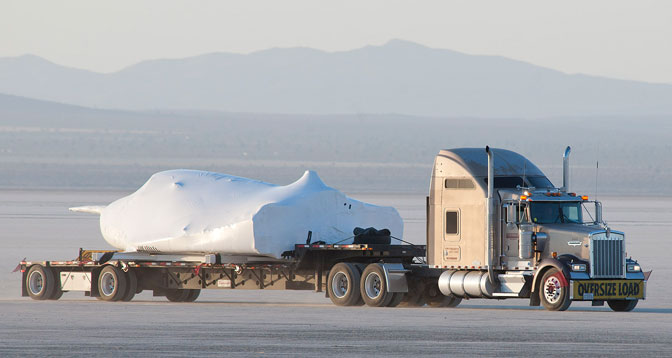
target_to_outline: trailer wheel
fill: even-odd
[[[100,295],[100,299],[106,301],[117,301],[123,299],[126,293],[127,283],[126,274],[121,270],[115,266],[107,265],[101,271],[98,278],[98,290]]]
[[[569,288],[566,283],[566,279],[561,271],[553,267],[544,273],[542,277],[539,293],[540,300],[542,304],[547,310],[554,311],[564,311],[571,305],[571,301],[569,298]]]
[[[636,306],[638,302],[638,300],[608,300],[607,303],[612,310],[618,312],[628,312],[633,310]]]
[[[45,300],[50,298],[54,294],[55,288],[55,281],[51,268],[40,265],[32,265],[26,276],[26,281],[25,283],[27,291],[30,297],[36,300]]]
[[[54,291],[48,299],[51,300],[57,300],[61,298],[64,292],[62,290],[60,278],[60,272],[59,272],[53,268],[49,268],[49,271],[51,271],[53,275],[54,281]]]
[[[174,302],[185,302],[190,294],[190,290],[186,289],[169,289],[166,293],[166,297],[169,301]]]
[[[55,287],[53,294],[47,299],[51,300],[57,300],[61,298],[64,292],[61,288],[60,285],[60,278],[56,280]]]
[[[134,297],[136,293],[137,287],[137,278],[133,270],[129,269],[126,273],[127,283],[127,287],[125,291],[125,293],[121,299],[123,301],[127,302],[131,301]]]
[[[360,283],[360,289],[362,298],[367,305],[373,307],[384,307],[388,305],[393,298],[393,294],[388,291],[383,267],[379,264],[375,263],[367,266],[362,275],[362,279]]]
[[[189,293],[185,301],[186,302],[194,302],[199,296],[201,292],[201,290],[199,289],[191,289],[190,288]]]
[[[355,264],[349,263],[338,263],[333,266],[328,275],[327,286],[329,297],[334,304],[340,306],[353,306],[361,304],[360,284],[361,276],[360,271]]]

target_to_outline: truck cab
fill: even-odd
[[[611,229],[603,220],[601,203],[569,191],[569,146],[563,158],[563,187],[555,187],[539,168],[520,154],[502,149],[460,148],[440,151],[435,160],[428,199],[427,254],[429,267],[443,270],[438,283],[442,294],[465,298],[529,298],[531,305],[543,304],[548,310],[563,310],[568,308],[572,301],[592,301],[594,305],[603,305],[606,301],[616,312],[633,310],[639,299],[645,299],[646,278],[637,262],[625,256],[625,233]]]

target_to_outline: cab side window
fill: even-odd
[[[458,234],[459,230],[459,213],[456,211],[446,211],[446,234],[451,234],[453,235]]]

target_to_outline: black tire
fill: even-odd
[[[55,289],[55,282],[52,270],[48,267],[40,265],[32,265],[26,275],[26,280],[25,284],[28,294],[32,299],[39,300],[46,300],[53,296]]]
[[[62,296],[64,292],[64,291],[61,290],[60,287],[57,287],[54,291],[54,292],[50,298],[49,296],[49,300],[59,300]]]
[[[167,289],[166,297],[169,301],[174,302],[185,302],[188,297],[190,293],[190,290],[184,289],[169,289],[168,291]]]
[[[201,290],[199,289],[191,289],[188,291],[190,291],[185,301],[186,302],[194,302],[199,296],[201,292]]]
[[[554,311],[563,311],[568,309],[571,304],[571,300],[569,298],[569,286],[566,285],[567,281],[562,272],[556,268],[553,267],[544,273],[540,282],[538,290],[540,300],[542,304],[547,310]],[[563,288],[563,281],[565,285]]]
[[[340,306],[350,306],[361,305],[360,282],[361,276],[360,271],[357,266],[351,263],[336,263],[329,272],[327,283],[327,288],[329,297],[334,304]]]
[[[125,292],[125,293],[121,299],[123,301],[127,302],[131,301],[134,297],[136,293],[137,287],[137,278],[133,270],[129,269],[126,273],[127,285]]]
[[[114,266],[106,265],[100,272],[97,283],[98,285],[99,296],[101,300],[108,301],[119,301],[126,295],[127,281],[126,273]]]
[[[638,300],[608,300],[607,303],[612,310],[618,312],[628,312],[633,310],[636,306],[638,302]]]
[[[392,301],[394,294],[389,292],[387,287],[387,283],[385,279],[385,274],[382,265],[375,263],[367,266],[362,274],[360,285],[361,296],[367,306],[376,307],[385,307]]]
[[[57,300],[61,298],[63,294],[64,291],[62,291],[60,276],[60,272],[59,272],[52,268],[50,268],[51,273],[52,272],[54,280],[54,289],[51,295],[48,299],[51,300]]]
[[[393,294],[393,298],[391,300],[387,305],[387,307],[397,307],[402,301],[404,299],[405,293],[401,292],[395,292],[391,294]]]

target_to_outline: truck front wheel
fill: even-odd
[[[612,310],[618,312],[628,312],[633,310],[637,304],[639,300],[608,300],[607,303]]]
[[[334,304],[340,306],[353,306],[361,304],[360,283],[361,275],[357,266],[351,263],[338,263],[333,266],[328,275],[327,286],[329,297]]]
[[[547,310],[554,311],[564,311],[570,306],[571,302],[569,296],[567,281],[562,272],[556,268],[552,268],[546,271],[542,277],[539,293],[540,300],[542,304]]]

